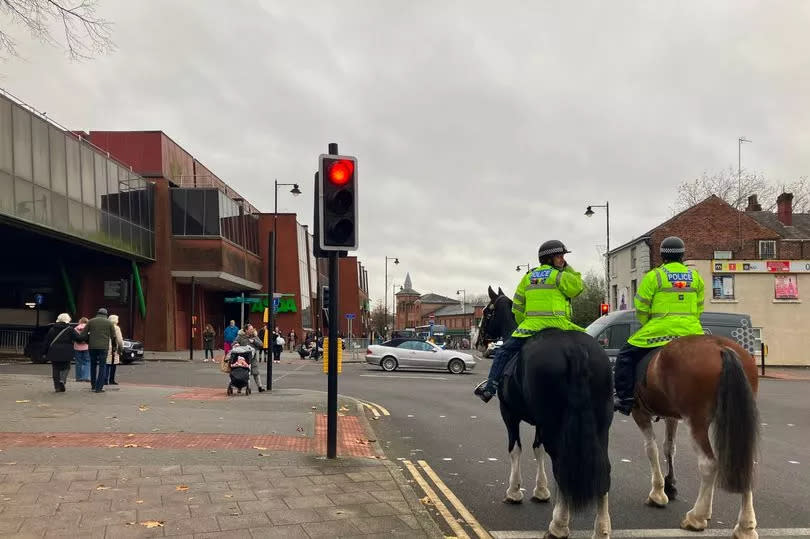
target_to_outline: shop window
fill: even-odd
[[[712,278],[712,298],[716,300],[731,300],[735,299],[734,286],[734,275],[719,275],[715,274]]]
[[[767,259],[776,259],[776,240],[760,240],[759,243],[759,258],[764,260]]]
[[[637,281],[638,280],[635,279],[631,280],[631,297],[628,301],[634,301],[634,299],[637,293]]]
[[[31,114],[17,106],[13,106],[13,150],[15,175],[21,178],[28,180],[32,180],[32,157],[31,134]]]
[[[786,275],[775,275],[775,299],[780,300],[799,300],[798,282],[797,275],[793,274],[788,274]]]
[[[632,247],[630,250],[630,266],[631,270],[636,269],[636,247]]]

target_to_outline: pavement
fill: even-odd
[[[441,537],[440,531],[397,466],[386,459],[359,404],[351,398],[339,399],[338,459],[326,459],[325,393],[313,390],[279,389],[270,393],[225,397],[222,374],[210,363],[205,367],[218,376],[218,387],[196,387],[187,385],[122,383],[99,395],[89,391],[89,384],[69,381],[67,393],[53,393],[47,366],[29,365],[37,374],[14,374],[0,370],[0,406],[4,419],[0,427],[0,537],[263,537]]]
[[[190,355],[188,350],[171,352],[161,351],[144,351],[144,360],[149,361],[176,361],[183,362],[204,360],[204,350],[195,350],[193,354],[193,359],[190,359]],[[343,351],[342,361],[346,363],[360,363],[364,361],[365,352],[365,348],[352,351]],[[301,360],[298,353],[285,350],[282,353],[281,359],[287,361]],[[224,350],[214,350],[214,354],[215,360],[224,356]]]

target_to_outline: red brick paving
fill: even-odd
[[[173,399],[194,400],[207,401],[224,400],[228,399],[225,389],[217,388],[189,388],[188,390],[178,393],[170,395],[168,398]]]
[[[315,437],[270,435],[171,433],[90,433],[40,433],[6,432],[0,433],[0,448],[19,447],[32,447],[65,448],[69,447],[122,448],[129,443],[138,448],[157,449],[221,449],[230,450],[261,448],[268,451],[294,451],[316,453],[326,453],[326,415],[316,416]],[[376,454],[359,419],[354,416],[340,416],[338,420],[338,453],[345,456],[374,457]]]

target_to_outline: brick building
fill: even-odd
[[[471,328],[476,327],[481,320],[484,305],[461,304],[459,300],[433,293],[421,294],[413,289],[412,281],[408,273],[401,291],[396,293],[396,316],[394,329],[414,328],[432,323],[440,325],[444,325],[447,329],[447,335],[469,336]]]
[[[680,213],[649,231],[610,252],[611,271],[609,287],[611,309],[632,309],[638,284],[648,270],[661,264],[659,245],[664,238],[673,235],[681,237],[686,245],[686,263],[700,272],[706,284],[706,311],[749,313],[758,335],[769,344],[769,363],[781,365],[810,365],[810,356],[804,344],[810,336],[810,330],[801,321],[810,317],[810,307],[800,299],[800,291],[810,286],[810,214],[797,214],[792,211],[792,194],[784,193],[777,198],[777,212],[762,211],[755,194],[749,197],[746,211],[739,211],[716,196],[712,196]]]

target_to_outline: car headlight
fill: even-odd
[[[125,341],[127,340],[123,341],[123,347],[126,349],[132,348],[133,343],[130,341]]]

